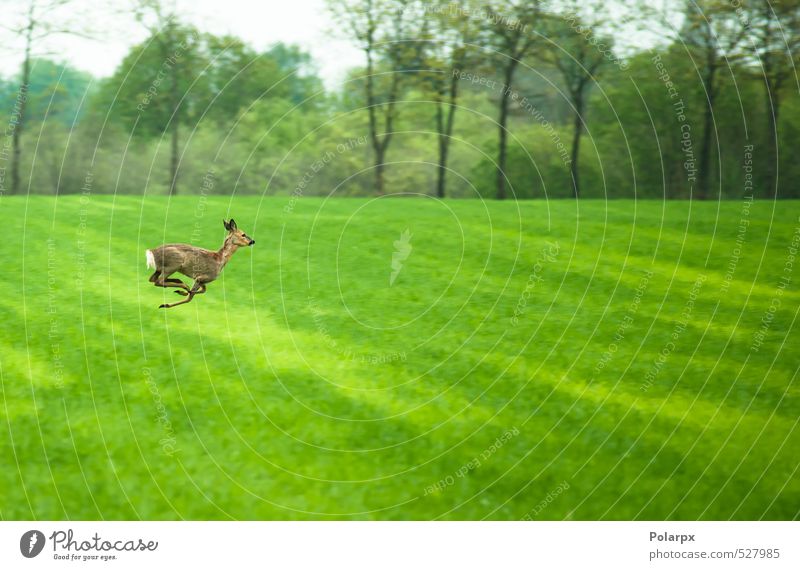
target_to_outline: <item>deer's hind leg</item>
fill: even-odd
[[[202,294],[206,292],[206,284],[204,283],[195,282],[194,287],[200,287],[200,289],[195,292],[195,295]],[[174,290],[175,293],[183,296],[187,296],[189,294],[187,291],[179,290]]]
[[[175,272],[175,270],[169,271],[156,270],[156,272],[150,277],[150,281],[154,283],[155,286],[167,288],[174,287],[182,289],[187,292],[191,289],[182,280],[168,277]]]
[[[201,294],[205,292],[206,288],[205,284],[195,280],[194,286],[186,294],[187,298],[183,300],[176,303],[168,304],[163,304],[158,307],[160,308],[171,308],[183,304],[190,302],[196,294]]]

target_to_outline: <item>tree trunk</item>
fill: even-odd
[[[446,184],[447,164],[449,152],[449,145],[448,136],[444,135],[440,135],[439,148],[439,168],[437,184],[437,197],[442,198],[446,198]]]
[[[445,121],[442,105],[443,93],[438,102],[437,113],[437,126],[439,134],[439,175],[437,183],[437,196],[443,199],[446,195],[446,183],[447,163],[449,155],[449,146],[451,141],[458,94],[458,79],[455,74],[451,74],[448,102],[447,116]]]
[[[758,42],[763,51],[759,59],[761,63],[765,92],[766,131],[764,135],[764,150],[763,195],[767,197],[777,197],[777,188],[775,188],[777,179],[778,136],[777,132],[779,108],[777,77],[780,66],[779,62],[773,61],[773,57],[784,57],[773,53],[770,48],[774,45],[775,40],[771,24],[773,20],[773,9],[768,1],[760,3],[761,11],[759,18],[761,25],[761,37]]]
[[[573,128],[573,136],[571,150],[571,156],[570,169],[573,187],[573,197],[577,199],[580,195],[579,170],[580,143],[583,127],[583,116],[584,106],[582,89],[582,85],[579,92],[574,96],[575,114]]]
[[[702,147],[700,148],[699,167],[697,191],[696,197],[700,200],[707,200],[710,194],[710,188],[711,150],[713,138],[713,110],[715,102],[715,87],[714,83],[716,67],[713,63],[709,63],[707,74],[704,82],[707,98],[704,108],[704,115],[702,141]]]
[[[774,133],[774,140],[773,169],[774,177],[773,175],[770,189],[773,185],[775,187],[773,197],[777,198],[779,194],[779,190],[778,186],[779,182],[778,178],[780,154],[779,141],[779,134],[778,129],[781,100],[777,94],[773,98],[773,105],[774,111],[772,119],[773,123],[772,128]]]
[[[713,116],[713,102],[708,102],[705,107],[704,112],[704,116],[702,144],[700,151],[698,181],[696,197],[699,201],[708,199],[710,192],[709,184],[711,163],[710,158],[710,152],[712,144]]]
[[[375,148],[375,180],[376,192],[379,196],[384,194],[384,166],[385,148],[383,144],[378,144]]]
[[[440,92],[436,102],[436,120],[438,137],[439,155],[439,166],[437,176],[436,196],[440,198],[445,198],[446,169],[447,157],[447,144],[446,137],[444,133],[444,114],[443,103]]]
[[[174,117],[174,123],[172,127],[171,142],[171,153],[170,176],[171,180],[170,187],[170,195],[177,195],[178,187],[179,149],[179,124],[177,114]]]
[[[766,133],[766,147],[764,186],[764,192],[766,197],[777,197],[778,192],[776,187],[778,162],[778,135],[777,130],[780,102],[777,95],[768,83],[767,87],[766,100],[767,130]]]
[[[506,168],[507,146],[507,127],[508,109],[514,72],[516,65],[513,59],[506,68],[505,79],[505,85],[502,94],[500,103],[499,124],[499,137],[498,160],[496,187],[496,199],[501,200],[506,199]]]
[[[21,137],[24,126],[27,104],[28,93],[30,77],[31,39],[29,34],[27,40],[20,87],[17,94],[18,114],[18,120],[13,131],[12,140],[11,183],[10,194],[18,194],[20,190],[20,179]]]
[[[367,75],[365,81],[366,100],[369,120],[370,139],[374,154],[375,160],[375,193],[379,195],[384,195],[384,164],[385,152],[388,140],[382,139],[378,136],[376,101],[374,89],[374,66],[372,54],[372,41],[370,36],[369,45],[365,50],[367,61]]]
[[[181,70],[176,61],[171,71],[170,92],[170,108],[172,112],[170,164],[170,177],[169,194],[174,195],[178,193],[179,144],[179,130],[181,118],[179,108],[181,104],[179,86],[179,74]],[[177,42],[173,34],[174,30],[170,26],[168,41],[161,46],[165,61],[166,61]]]

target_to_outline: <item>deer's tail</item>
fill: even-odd
[[[153,252],[150,249],[146,250],[146,263],[148,268],[156,269],[156,264]]]

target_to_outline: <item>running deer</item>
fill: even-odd
[[[224,226],[228,233],[221,248],[216,252],[186,244],[166,244],[146,251],[147,267],[156,270],[149,279],[155,286],[167,288],[171,287],[178,288],[175,292],[188,298],[179,302],[170,304],[162,304],[158,308],[169,308],[190,302],[194,296],[206,292],[206,284],[216,279],[232,256],[239,247],[252,246],[256,242],[238,228],[235,221],[231,218],[230,222],[223,220]],[[169,277],[176,271],[195,280],[191,288],[179,279]]]

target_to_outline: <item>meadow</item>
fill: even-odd
[[[365,198],[152,196],[0,197],[3,223],[0,340],[0,461],[0,518],[7,519],[773,519],[800,517],[798,327],[800,269],[793,253],[800,240],[799,202],[573,201],[492,201],[395,197]],[[164,311],[157,306],[181,297],[149,284],[144,251],[161,243],[186,241],[216,250],[224,237],[222,218],[231,216],[258,243],[237,252],[218,280],[190,304]]]

